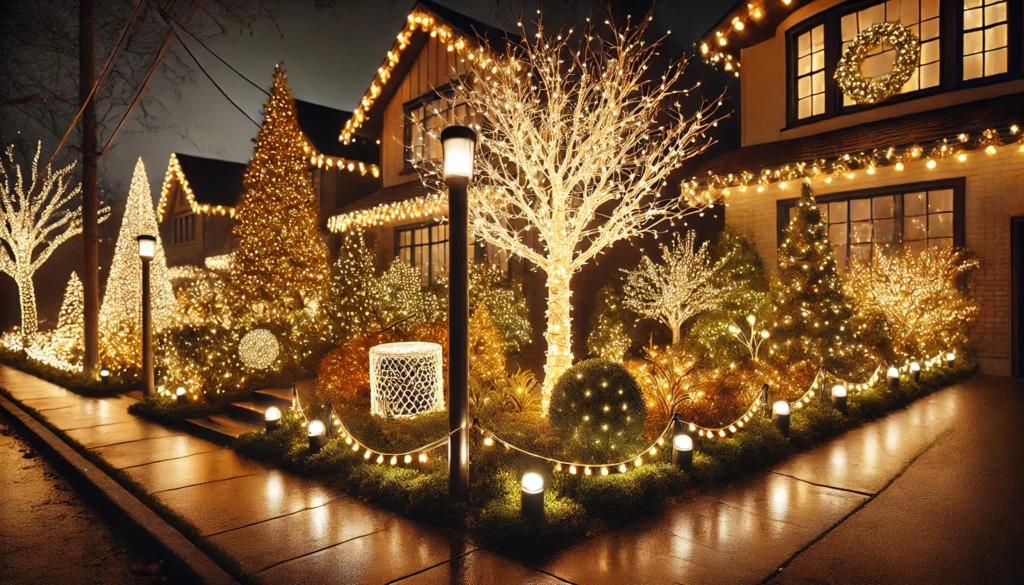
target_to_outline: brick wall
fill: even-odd
[[[971,294],[981,307],[980,316],[971,331],[973,350],[984,374],[1009,376],[1011,371],[1010,260],[1010,218],[1024,215],[1024,154],[1015,146],[1005,146],[995,156],[973,151],[965,163],[944,162],[930,172],[921,161],[908,164],[901,173],[888,166],[870,177],[863,171],[856,172],[853,178],[835,177],[829,185],[819,179],[813,182],[815,193],[820,195],[895,185],[962,177],[966,179],[965,204],[965,245],[979,254],[982,265],[971,284]],[[727,198],[726,225],[752,238],[770,269],[777,264],[776,200],[799,197],[801,184],[791,181],[784,190],[777,184],[769,186],[760,194],[753,187],[743,191],[733,188]]]

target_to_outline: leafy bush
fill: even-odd
[[[322,404],[342,402],[363,402],[369,400],[370,390],[369,367],[369,349],[376,345],[397,341],[397,337],[391,332],[360,334],[344,342],[338,347],[328,352],[320,363],[315,391],[315,401]]]
[[[594,359],[579,362],[564,373],[552,391],[549,413],[552,427],[564,442],[567,453],[583,462],[603,462],[611,458],[630,457],[641,447],[647,414],[647,406],[638,383],[623,366],[603,360]]]
[[[186,419],[207,416],[216,409],[209,402],[203,401],[199,402],[191,401],[180,403],[174,398],[167,396],[151,396],[130,405],[128,409],[129,413],[163,423],[172,425]]]

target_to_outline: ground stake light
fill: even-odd
[[[521,505],[523,517],[529,526],[539,526],[543,519],[544,515],[544,479],[540,474],[533,472],[528,472],[523,475],[522,482],[522,501]]]
[[[179,404],[184,404],[187,400],[187,396],[186,391],[184,387],[179,386],[176,390],[175,395],[176,395],[176,399]]]
[[[773,404],[772,411],[772,421],[783,435],[783,436],[788,437],[790,428],[790,417],[791,409],[790,404],[786,401],[778,401]]]
[[[674,436],[672,443],[673,447],[672,454],[672,463],[680,469],[687,472],[692,471],[693,457],[693,440],[689,435],[683,434],[679,434]]]
[[[101,380],[104,384],[108,384],[110,379],[110,372],[107,368],[100,369],[99,375]]]
[[[309,442],[309,449],[311,454],[317,454],[323,449],[327,442],[326,427],[322,421],[314,420],[309,423],[307,431]]]
[[[914,382],[919,382],[921,373],[921,365],[915,361],[910,363],[909,370],[910,368],[910,374]]]
[[[950,352],[946,354],[946,362],[947,366],[953,366],[956,358],[955,353],[951,352]]]
[[[890,389],[897,389],[899,386],[900,378],[899,369],[895,366],[890,366],[887,371],[887,384]]]
[[[270,406],[265,412],[265,431],[270,432],[280,427],[282,416],[280,409],[274,406]]]
[[[848,393],[847,388],[843,385],[839,384],[834,386],[831,391],[831,403],[835,409],[844,414],[847,412],[847,399]]]

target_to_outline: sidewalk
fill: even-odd
[[[438,583],[495,584],[583,584],[684,583],[688,585],[761,582],[877,495],[938,440],[956,426],[964,407],[981,388],[1010,386],[1011,381],[979,378],[942,390],[880,420],[851,431],[829,443],[789,459],[768,472],[667,506],[662,512],[623,529],[606,532],[529,566],[473,546],[347,496],[340,490],[244,459],[230,450],[126,414],[130,398],[85,398],[9,368],[0,367],[0,385],[79,442],[128,474],[241,564],[242,568],[264,583],[309,583],[426,585]]]

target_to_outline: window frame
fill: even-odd
[[[402,174],[407,174],[415,171],[415,167],[412,161],[412,126],[411,115],[412,111],[437,99],[452,99],[454,92],[454,81],[446,83],[404,103],[402,107],[403,113],[403,137],[402,141],[403,163]],[[453,110],[461,104],[455,104],[448,110]],[[460,83],[467,83],[464,78]]]
[[[897,184],[871,188],[833,193],[814,197],[817,204],[864,199],[888,195],[904,195],[915,192],[944,190],[951,189],[953,193],[953,205],[952,210],[953,218],[952,235],[954,247],[963,247],[965,243],[965,196],[966,178],[961,177],[933,181]],[[784,239],[784,232],[789,223],[789,210],[799,202],[799,197],[776,200],[777,248],[780,248]],[[906,216],[900,213],[900,244],[903,249],[902,235],[903,231],[902,223]],[[849,258],[849,228],[847,234],[847,258]]]
[[[428,229],[428,239],[431,237],[429,228],[437,226],[449,226],[448,222],[435,220],[423,222],[394,227],[394,257],[401,260],[401,250],[400,241],[402,233],[415,231],[426,228]],[[433,245],[441,243],[441,241],[435,242],[431,240],[424,244],[412,244],[408,247],[413,248],[418,247],[425,248],[427,252],[426,256],[427,262],[426,266],[427,284],[422,286],[426,288],[434,286],[433,263],[430,252]],[[447,256],[448,249],[451,244],[451,236],[448,232],[447,239],[443,240],[445,245],[446,257],[443,274],[448,275]],[[415,254],[410,254],[410,266],[422,271],[421,267],[412,263],[412,259],[415,258]]]
[[[177,213],[173,216],[171,224],[171,245],[175,247],[198,243],[198,226],[197,215],[190,210]],[[185,240],[186,235],[191,236]],[[181,228],[179,233],[179,224]],[[191,222],[187,221],[191,218]]]
[[[835,69],[842,55],[841,18],[877,4],[884,4],[886,0],[858,0],[854,2],[844,2],[811,17],[786,30],[786,125],[783,131],[829,119],[857,113],[872,109],[928,97],[947,92],[996,84],[1021,78],[1024,74],[1022,66],[1022,7],[1024,0],[1007,0],[1008,51],[1007,73],[963,81],[963,0],[939,0],[940,36],[940,82],[937,86],[904,94],[897,94],[880,103],[843,106],[843,96],[834,79]],[[824,25],[825,43],[825,113],[800,119],[798,115],[797,64],[797,38],[819,25]]]

